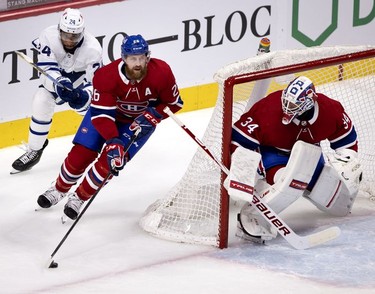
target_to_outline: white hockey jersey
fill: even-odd
[[[66,76],[72,81],[74,88],[84,85],[85,88],[92,87],[91,84],[94,73],[98,68],[102,66],[102,48],[99,42],[93,35],[86,31],[84,33],[84,38],[78,45],[73,54],[65,51],[61,42],[59,30],[57,25],[56,25],[45,28],[41,33],[39,37],[32,42],[33,46],[39,51],[38,62],[38,66],[40,67],[53,77]],[[44,76],[42,76],[43,80],[43,86],[49,91],[54,93],[54,87],[52,81]]]

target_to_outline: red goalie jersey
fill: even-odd
[[[285,152],[290,152],[295,142],[298,140],[313,144],[319,144],[323,140],[328,139],[332,149],[349,148],[357,151],[357,135],[351,120],[340,103],[328,97],[321,93],[317,93],[317,98],[315,102],[312,116],[306,120],[302,120],[297,117],[290,123],[286,125],[282,123],[283,112],[281,102],[282,91],[277,91],[270,94],[266,97],[258,102],[234,124],[232,138],[232,152],[239,145],[249,149],[255,150],[260,146],[269,146]]]

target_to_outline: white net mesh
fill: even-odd
[[[347,63],[343,61],[338,65],[324,66],[329,63],[325,61],[318,62],[322,67],[318,69],[308,68],[317,60],[332,58],[352,53],[373,50],[375,47],[367,46],[353,46],[349,47],[317,47],[295,50],[276,51],[237,62],[224,67],[215,74],[215,79],[219,86],[219,93],[216,105],[210,121],[202,140],[211,152],[220,160],[225,157],[223,144],[228,144],[230,138],[224,138],[225,134],[224,130],[230,128],[232,123],[238,119],[243,112],[269,92],[285,88],[288,83],[295,77],[299,75],[304,75],[310,78],[314,83],[318,92],[323,92],[328,96],[341,102],[354,123],[358,134],[360,152],[359,157],[364,170],[364,179],[361,189],[361,196],[374,196],[375,124],[373,116],[375,111],[375,58],[367,58]],[[214,161],[202,150],[198,150],[192,160],[185,174],[164,199],[157,201],[148,208],[140,222],[141,227],[148,232],[158,237],[180,242],[197,243],[218,246],[227,236],[227,232],[223,232],[225,218],[220,210],[222,203],[221,176],[220,169]],[[228,96],[229,88],[225,82],[229,78],[247,74],[261,72],[267,70],[271,70],[269,77],[253,82],[239,82],[233,86],[233,97]],[[277,71],[291,66],[301,64],[305,65],[291,71]],[[228,109],[226,99],[230,99],[234,106]],[[328,145],[323,142],[323,148],[328,152]]]

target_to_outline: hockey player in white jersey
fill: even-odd
[[[56,83],[42,75],[42,83],[34,94],[32,106],[32,111],[27,148],[26,152],[11,164],[14,170],[10,174],[26,171],[30,169],[40,161],[43,151],[48,144],[47,137],[51,126],[52,120],[56,105],[61,105],[67,102],[70,107],[80,114],[84,114],[88,108],[90,104],[92,93],[92,79],[95,71],[102,66],[102,49],[100,44],[96,38],[85,30],[85,24],[84,19],[79,9],[66,8],[62,14],[58,25],[50,26],[43,30],[38,38],[32,41],[32,44],[39,52],[37,65],[58,82]]]

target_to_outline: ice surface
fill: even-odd
[[[232,216],[229,248],[224,250],[211,247],[176,243],[154,238],[140,229],[138,223],[142,213],[155,200],[163,197],[182,176],[197,147],[193,141],[170,119],[161,123],[149,142],[133,161],[127,165],[122,173],[103,189],[56,254],[54,260],[60,264],[57,269],[47,269],[51,254],[69,229],[71,221],[63,225],[60,220],[65,200],[49,210],[35,211],[37,196],[46,190],[56,178],[61,164],[71,146],[71,136],[51,140],[39,164],[30,171],[15,175],[9,175],[12,161],[23,153],[18,147],[0,149],[0,277],[1,293],[178,293],[308,293],[375,293],[375,228],[375,204],[362,196],[354,206],[352,215],[344,218],[329,218],[301,198],[281,215],[298,234],[303,235],[334,225],[340,226],[342,233],[338,239],[319,247],[301,251],[295,250],[280,237],[265,246],[258,246],[241,241],[234,237],[235,223]],[[198,136],[202,136],[210,115],[209,109],[179,115],[180,119]],[[233,207],[233,214],[239,208]]]

